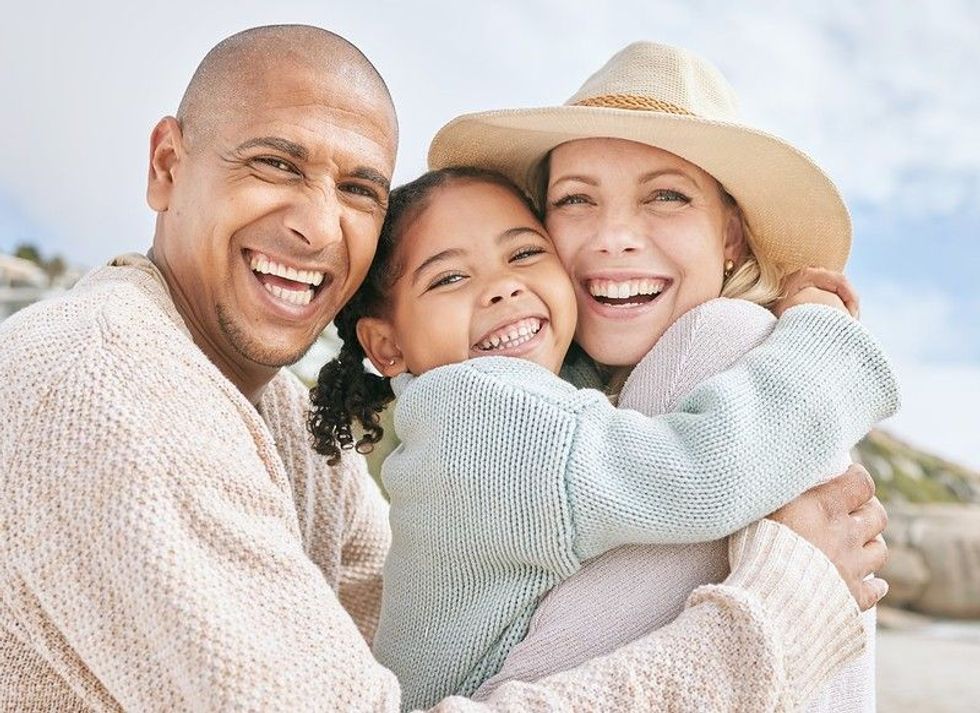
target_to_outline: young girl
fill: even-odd
[[[499,669],[509,650],[523,638],[538,600],[587,560],[621,544],[703,542],[729,535],[790,500],[829,470],[833,459],[896,406],[895,381],[886,361],[865,329],[843,312],[808,304],[788,311],[769,338],[734,368],[694,388],[675,413],[653,418],[613,407],[599,391],[578,390],[555,376],[576,329],[575,293],[549,239],[523,194],[499,174],[473,169],[448,169],[428,174],[392,193],[375,260],[361,290],[337,317],[343,352],[322,370],[316,389],[311,424],[319,451],[333,457],[356,443],[350,425],[357,419],[366,430],[356,447],[368,447],[381,436],[376,412],[397,394],[394,423],[402,445],[383,464],[383,479],[391,498],[392,547],[386,565],[381,619],[374,644],[376,654],[402,681],[404,707],[422,707],[452,693],[470,694]],[[365,354],[384,377],[364,372]]]

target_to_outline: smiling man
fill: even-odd
[[[384,215],[398,137],[395,114],[384,82],[362,54],[342,38],[315,27],[281,26],[247,30],[215,46],[194,75],[176,117],[163,118],[152,132],[147,200],[158,216],[150,255],[127,255],[91,272],[68,294],[25,310],[0,325],[0,710],[399,710],[399,683],[370,656],[369,644],[377,624],[383,562],[390,541],[385,506],[359,455],[349,453],[333,468],[313,452],[305,427],[309,394],[283,366],[299,358],[360,284],[373,257]],[[677,694],[743,709],[772,708],[799,679],[816,680],[855,652],[847,647],[864,640],[848,584],[867,607],[875,600],[861,581],[870,560],[862,545],[884,527],[864,473],[855,473],[801,498],[780,516],[833,556],[831,561],[788,529],[765,521],[743,537],[729,581],[698,594],[676,623],[607,657],[536,683],[505,685],[483,704],[449,698],[440,709],[629,709],[678,703]],[[822,636],[797,636],[808,625]]]

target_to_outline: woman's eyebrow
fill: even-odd
[[[460,248],[451,248],[442,251],[431,256],[425,260],[413,271],[412,284],[414,285],[422,272],[433,264],[450,258],[462,256],[466,252]]]
[[[599,181],[594,178],[588,176],[575,174],[563,176],[555,180],[552,186],[556,186],[564,182],[579,182],[594,186],[599,186]]]
[[[643,184],[666,175],[675,176],[686,180],[700,189],[700,186],[695,179],[680,169],[669,168],[649,172],[642,175],[636,183]]]
[[[520,236],[527,233],[531,233],[546,240],[548,238],[539,231],[529,226],[520,226],[508,229],[498,235],[496,239],[497,243],[502,243]]]

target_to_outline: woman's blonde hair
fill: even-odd
[[[787,276],[781,267],[757,251],[755,237],[736,200],[719,184],[719,188],[724,202],[729,209],[736,211],[740,221],[744,242],[743,254],[731,274],[725,277],[722,286],[720,297],[746,300],[767,308],[771,307],[781,296],[783,282]]]

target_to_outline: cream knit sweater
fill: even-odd
[[[298,381],[283,372],[268,386],[256,410],[195,347],[155,269],[144,258],[128,257],[92,273],[64,297],[28,308],[0,325],[0,707],[4,710],[263,710],[398,710],[399,693],[395,677],[374,661],[368,648],[378,612],[381,561],[389,545],[385,509],[358,456],[331,470],[309,447],[304,425],[308,398]],[[864,644],[857,610],[832,565],[814,548],[782,527],[765,521],[740,534],[731,574],[722,584],[699,588],[674,624],[609,656],[534,684],[508,683],[483,704],[448,698],[437,710],[755,710],[791,708],[797,693],[857,654]]]

